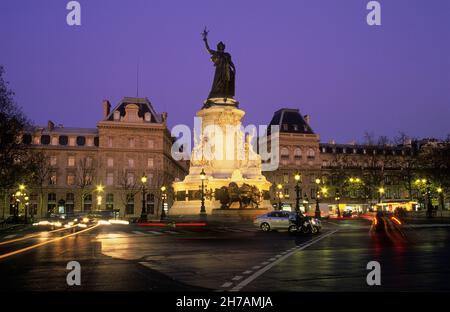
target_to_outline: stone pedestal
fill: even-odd
[[[241,128],[241,120],[246,113],[237,107],[239,103],[232,99],[207,99],[203,108],[195,114],[202,119],[201,133],[194,133],[194,146],[192,152],[189,173],[183,181],[172,183],[177,199],[168,214],[175,216],[200,214],[201,182],[200,174],[203,169],[206,174],[204,182],[206,195],[205,204],[207,214],[212,214],[214,209],[221,209],[221,203],[215,199],[215,191],[223,186],[228,187],[232,181],[240,187],[244,184],[254,186],[263,194],[269,191],[271,185],[261,173],[261,158],[253,149],[250,143],[253,135],[245,135]],[[268,210],[273,210],[268,199],[261,201],[258,208],[261,213]],[[230,206],[230,210],[238,207]]]

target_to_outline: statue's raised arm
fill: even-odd
[[[207,50],[210,54],[213,54],[214,51],[210,49],[207,38],[208,34],[209,31],[207,30],[206,25],[202,33],[203,40],[205,44],[205,46]]]

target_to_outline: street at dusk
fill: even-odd
[[[197,290],[282,291],[359,291],[368,290],[365,264],[374,259],[382,264],[382,286],[376,290],[425,291],[448,291],[450,272],[446,263],[449,256],[450,226],[404,228],[404,236],[394,228],[378,233],[370,233],[370,223],[366,220],[343,220],[326,223],[322,234],[315,236],[289,235],[286,231],[266,233],[245,223],[240,226],[219,226],[191,228],[185,227],[176,228],[114,225],[101,226],[75,236],[69,237],[27,252],[20,253],[0,260],[0,273],[3,277],[0,290],[31,290],[50,291],[70,289],[66,282],[66,264],[74,258],[80,262],[82,270],[82,282],[79,290],[140,291],[149,290],[193,291]],[[1,255],[68,234],[71,230],[61,233],[47,234],[41,229],[22,230],[18,235],[3,235],[1,244],[8,240],[40,234],[30,239],[0,246]]]
[[[363,309],[356,299],[380,310],[419,302],[436,305],[450,292],[450,61],[450,0],[221,0],[1,0],[0,13],[0,300],[16,306],[29,305],[34,308],[151,309],[186,311],[265,311]]]

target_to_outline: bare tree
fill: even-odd
[[[50,165],[50,157],[42,150],[35,150],[32,154],[29,164],[33,167],[32,173],[30,176],[29,185],[37,191],[39,199],[39,207],[40,215],[43,216],[44,214],[43,208],[44,196],[44,190],[47,185],[52,169]]]
[[[81,210],[84,210],[84,203],[86,198],[88,194],[92,193],[95,176],[96,172],[96,168],[93,157],[86,156],[78,160],[78,164],[76,170],[75,184],[80,191],[79,195],[81,200]]]
[[[134,199],[136,195],[140,192],[141,186],[139,185],[137,177],[134,174],[134,172],[131,172],[125,169],[124,169],[118,173],[118,185],[121,190],[120,194],[120,198],[121,202],[125,208],[125,215],[126,213],[126,208],[130,198],[130,196]],[[133,174],[133,179],[129,178],[129,174]]]

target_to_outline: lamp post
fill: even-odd
[[[444,210],[445,209],[444,204],[444,193],[442,188],[440,187],[437,188],[437,192],[439,195],[439,205],[441,208],[441,210]]]
[[[28,214],[29,198],[25,190],[26,189],[25,185],[21,184],[20,183],[19,188],[19,189],[13,196],[15,199],[15,204],[16,206],[14,215],[19,216],[20,210],[20,203],[23,202],[24,204],[25,223],[28,223]]]
[[[382,187],[381,186],[378,190],[378,202],[379,204],[383,204],[382,203],[382,197],[385,192],[385,189]],[[382,205],[381,206],[382,211],[383,209]]]
[[[162,186],[161,189],[162,208],[162,210],[160,218],[161,221],[165,219],[166,216],[165,211],[165,206],[166,194],[166,187],[164,186]]]
[[[300,183],[301,177],[300,173],[296,173],[294,177],[296,182],[295,190],[296,192],[296,205],[295,209],[297,213],[300,211],[300,193],[301,195],[300,188]]]
[[[320,199],[321,195],[325,196],[327,192],[327,188],[326,187],[322,187],[319,191],[319,187],[322,182],[323,181],[319,178],[318,177],[315,181],[316,184],[318,188],[316,194],[316,203],[315,216],[316,218],[320,218],[321,216],[320,205]]]
[[[307,213],[308,209],[309,200],[307,194],[306,196],[306,192],[304,195],[303,202],[305,214]]]
[[[101,193],[103,192],[104,188],[104,186],[100,184],[96,186],[97,195],[96,197],[97,207],[97,211],[101,210],[102,198]]]
[[[278,191],[276,193],[278,200],[278,210],[282,210],[282,206],[281,199],[283,198],[283,194],[282,191],[283,185],[281,184],[277,184],[277,189]]]
[[[336,190],[335,199],[336,203],[337,215],[340,219],[341,214],[340,216],[340,210],[339,206],[340,200],[340,193],[339,188],[338,190]]]
[[[431,218],[432,216],[433,208],[431,194],[431,185],[430,181],[427,180],[425,183],[426,183],[426,187],[427,203],[427,214],[428,218]]]
[[[202,170],[200,174],[201,182],[202,180],[201,189],[201,203],[200,216],[206,216],[205,202],[204,185],[204,181],[206,178],[206,172],[205,174],[203,167]]]
[[[141,222],[145,222],[147,221],[146,202],[146,188],[145,186],[147,182],[147,177],[144,173],[142,177],[141,176],[142,192],[142,203],[141,218],[140,216]]]

